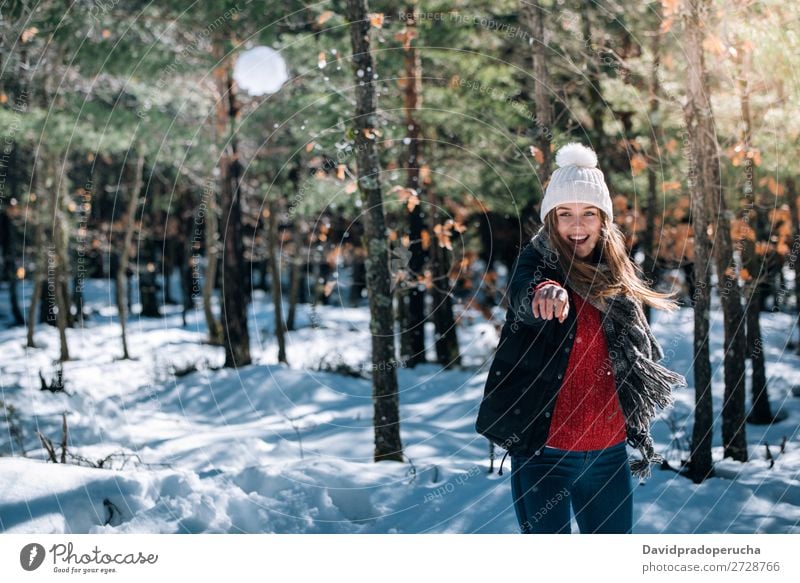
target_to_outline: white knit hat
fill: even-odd
[[[543,223],[548,212],[559,205],[567,203],[584,203],[593,205],[603,210],[613,220],[613,207],[608,188],[601,170],[597,168],[597,156],[593,150],[577,142],[572,142],[561,147],[556,154],[556,163],[558,167],[553,173],[548,184],[540,209],[540,217]]]

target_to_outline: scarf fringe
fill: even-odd
[[[642,459],[634,459],[629,461],[632,474],[640,479],[644,480],[651,477],[651,464],[659,464],[663,462],[663,456],[654,451],[654,444],[648,432],[644,438],[643,443],[637,448],[642,455]]]
[[[674,386],[687,387],[686,379],[682,375],[673,372],[661,365],[652,361],[643,362],[646,359],[638,359],[634,365],[632,372],[640,379],[641,383],[647,389],[642,391],[626,391],[627,397],[633,400],[633,407],[627,408],[630,412],[629,421],[638,429],[647,429],[651,421],[655,416],[658,409],[666,409],[674,404],[674,395],[672,391]]]

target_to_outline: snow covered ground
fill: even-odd
[[[312,317],[307,306],[300,306],[298,330],[287,334],[289,367],[278,363],[269,298],[257,291],[250,313],[253,364],[238,370],[216,369],[224,360],[221,348],[205,345],[205,325],[199,309],[183,329],[179,309],[173,306],[162,319],[131,318],[128,341],[133,360],[122,361],[119,328],[105,282],[91,281],[86,300],[95,313],[83,329],[67,330],[73,360],[64,364],[67,394],[40,391],[39,370],[50,379],[58,353],[57,330],[42,324],[36,330],[37,349],[25,349],[25,329],[11,328],[0,330],[0,400],[17,408],[27,457],[20,456],[6,422],[0,417],[0,531],[11,533],[515,533],[518,529],[511,501],[508,459],[503,476],[488,472],[488,442],[473,430],[491,353],[498,339],[495,327],[475,313],[458,330],[465,367],[447,371],[434,364],[398,369],[404,451],[412,463],[372,462],[372,412],[367,308],[320,307]],[[697,486],[669,471],[655,470],[651,479],[635,489],[635,533],[800,533],[800,398],[792,396],[792,385],[800,385],[800,358],[785,346],[796,333],[792,314],[764,314],[762,320],[772,407],[787,416],[770,427],[747,426],[751,462],[744,464],[722,459],[718,420],[713,443],[718,477]],[[672,314],[656,313],[653,328],[667,355],[665,364],[691,379],[692,318],[688,308]],[[657,446],[677,464],[680,443],[689,440],[694,395],[692,387],[678,390],[676,405],[653,426]],[[93,461],[114,454],[102,469],[85,465],[48,463],[35,431],[39,430],[59,447],[63,412],[67,412],[70,453]],[[722,400],[722,323],[719,309],[712,311],[712,365],[715,371],[714,408],[718,416]],[[319,369],[322,362],[364,372],[364,379]],[[0,313],[9,314],[6,289],[0,290]],[[429,358],[433,361],[432,326],[427,327]],[[772,469],[765,457],[767,443],[775,460]],[[200,370],[180,375],[192,363]],[[784,453],[779,453],[783,436],[787,439]]]

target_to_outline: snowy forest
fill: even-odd
[[[800,533],[800,260],[800,68],[800,5],[772,0],[595,0],[469,0],[388,2],[382,0],[145,2],[137,0],[0,0],[0,533],[517,533],[504,451],[475,431],[475,419],[509,305],[507,287],[520,250],[540,225],[539,209],[560,146],[577,140],[596,151],[630,257],[655,290],[675,292],[680,308],[673,312],[647,308],[646,316],[666,356],[660,363],[688,380],[651,428],[663,462],[634,490],[634,533]]]

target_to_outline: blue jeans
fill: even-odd
[[[511,455],[511,484],[515,510],[522,533],[571,533],[570,506],[573,511],[581,533],[632,533],[633,491],[625,440],[618,444],[602,450],[572,451],[544,447],[538,455],[532,457]]]

